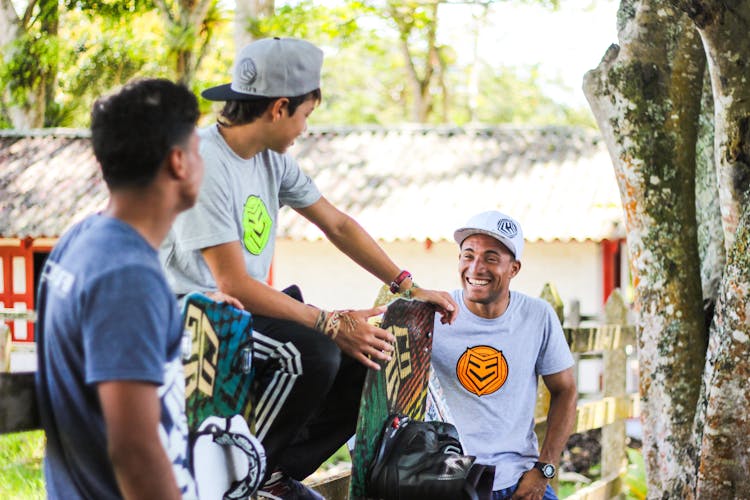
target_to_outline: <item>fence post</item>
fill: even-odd
[[[551,304],[561,324],[564,319],[564,305],[554,285],[550,283],[546,283],[539,297]],[[550,394],[543,382],[542,377],[538,377],[538,383],[537,400],[535,410],[535,417],[546,416],[549,410],[550,398]],[[545,420],[544,426],[536,426],[538,440],[540,447],[543,442],[547,431],[547,424]],[[558,491],[559,476],[556,476],[550,483],[554,490]]]
[[[625,423],[623,419],[602,427],[602,450],[601,477],[605,478],[619,473],[626,463],[625,436]],[[603,397],[622,398],[626,393],[626,357],[625,347],[621,346],[610,350],[605,350],[603,354]],[[604,323],[611,325],[626,325],[628,309],[619,289],[615,289],[611,294],[604,307]],[[612,410],[616,412],[616,405],[611,405]]]
[[[11,338],[10,330],[4,322],[0,321],[0,373],[10,371]]]

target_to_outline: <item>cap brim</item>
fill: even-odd
[[[454,232],[454,239],[460,247],[465,239],[475,234],[483,234],[491,237],[495,239],[505,246],[513,255],[515,259],[517,254],[514,243],[509,239],[486,230],[475,228],[460,228]]]
[[[201,92],[201,96],[207,100],[216,101],[252,100],[256,100],[264,98],[266,96],[253,95],[237,92],[232,89],[230,84],[224,84],[207,89]]]

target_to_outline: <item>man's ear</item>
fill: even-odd
[[[511,263],[511,278],[513,278],[520,272],[521,266],[521,261],[515,260],[514,259]]]
[[[184,160],[185,156],[185,151],[181,148],[177,146],[173,146],[167,156],[165,163],[166,163],[165,167],[167,172],[173,179],[182,180],[187,177],[187,168]]]
[[[272,122],[282,118],[284,113],[288,113],[288,109],[289,99],[285,97],[281,97],[272,102],[269,106],[269,110],[271,114]]]

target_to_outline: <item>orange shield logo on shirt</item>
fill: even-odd
[[[505,383],[508,373],[508,364],[501,351],[489,346],[476,346],[467,349],[457,362],[456,371],[459,382],[470,392],[480,396],[490,394],[498,390]]]

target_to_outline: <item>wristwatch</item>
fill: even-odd
[[[551,479],[555,476],[556,472],[556,468],[553,464],[549,463],[539,462],[535,462],[533,467],[539,470],[543,475],[547,479]]]

